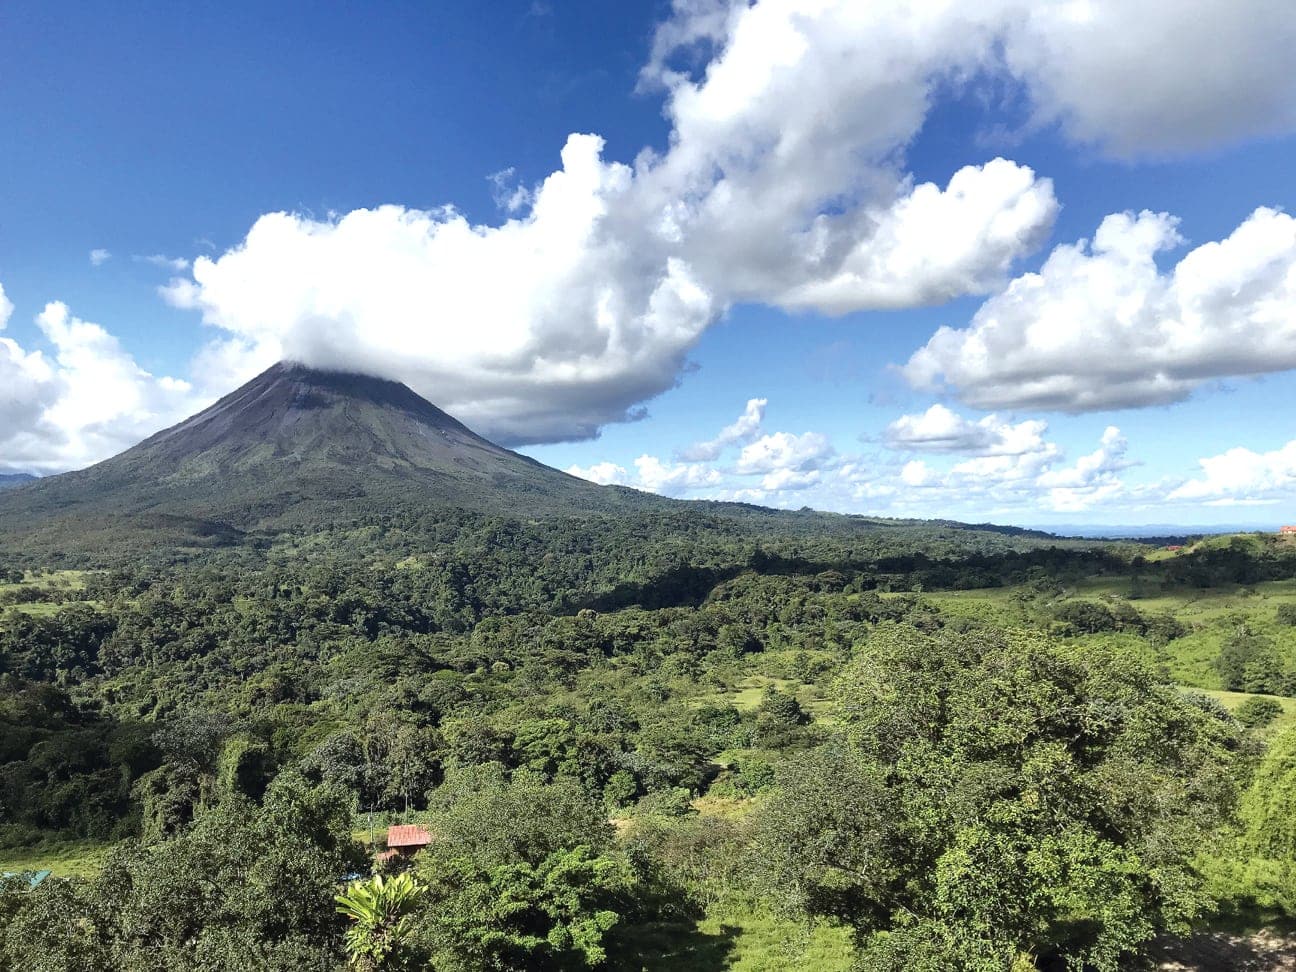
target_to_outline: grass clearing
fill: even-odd
[[[29,847],[17,848],[0,848],[0,871],[15,872],[48,870],[58,877],[92,877],[100,871],[114,844],[88,840],[68,841],[49,840]]]
[[[626,928],[621,945],[608,967],[618,970],[639,970],[643,972],[711,972],[717,968],[737,972],[781,972],[792,968],[804,972],[846,972],[851,968],[854,955],[849,931],[828,924],[795,922],[755,908],[732,905],[716,905],[692,927],[669,922]]]
[[[1296,579],[1269,581],[1247,586],[1233,585],[1217,588],[1161,588],[1144,579],[1127,577],[1094,577],[1066,583],[1057,599],[1037,595],[1025,586],[924,593],[923,597],[947,614],[1005,626],[1047,626],[1052,604],[1068,599],[1099,601],[1117,599],[1126,601],[1144,615],[1171,614],[1187,628],[1187,634],[1160,646],[1136,635],[1108,633],[1080,637],[1079,643],[1117,644],[1162,667],[1176,684],[1214,693],[1221,688],[1216,662],[1225,641],[1240,624],[1296,651],[1296,630],[1278,625],[1275,614],[1282,605],[1296,604]]]
[[[1282,707],[1282,712],[1275,721],[1263,729],[1262,733],[1267,736],[1274,735],[1296,724],[1296,699],[1219,690],[1206,690],[1191,688],[1188,689],[1218,700],[1231,713],[1248,700],[1254,698],[1268,698],[1278,702]]]

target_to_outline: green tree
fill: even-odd
[[[1004,969],[1025,954],[1103,970],[1121,969],[1149,938],[1165,929],[1184,930],[1210,903],[1193,861],[1207,837],[1230,812],[1241,741],[1235,721],[1210,700],[1185,696],[1136,661],[1114,650],[1053,645],[1039,636],[979,629],[928,635],[908,627],[881,625],[840,680],[843,738],[788,769],[764,813],[761,843],[774,894],[794,909],[844,920],[858,931],[871,969]]]
[[[418,856],[415,873],[430,890],[422,919],[424,941],[443,966],[467,969],[566,969],[597,965],[603,960],[605,936],[632,904],[636,876],[623,855],[615,850],[604,806],[591,800],[579,784],[564,777],[549,785],[538,775],[521,770],[508,780],[498,765],[454,771],[431,797],[432,829],[438,838]]]
[[[1249,912],[1257,908],[1296,916],[1296,729],[1287,729],[1274,739],[1258,765],[1241,802],[1238,831],[1218,846],[1207,860],[1218,893],[1233,907]]]
[[[363,849],[351,839],[350,797],[343,790],[307,786],[299,777],[281,774],[267,790],[261,807],[237,795],[200,814],[185,832],[151,846],[127,845],[113,853],[93,882],[50,882],[27,894],[6,930],[0,968],[93,969],[108,972],[201,972],[221,968],[252,968],[273,972],[335,969],[341,957],[342,921],[333,911],[338,878],[367,864]]]

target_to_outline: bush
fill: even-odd
[[[1235,718],[1244,725],[1250,728],[1260,728],[1272,724],[1282,712],[1281,703],[1275,699],[1264,697],[1252,697],[1243,702],[1234,712]]]
[[[691,802],[692,794],[681,786],[649,793],[640,799],[636,806],[636,814],[664,817],[681,817],[695,812]]]
[[[1277,622],[1282,625],[1287,626],[1296,627],[1296,604],[1285,604],[1278,607],[1276,617]]]

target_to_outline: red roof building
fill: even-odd
[[[1279,530],[1279,534],[1296,534],[1296,525],[1282,525]]]
[[[387,840],[388,848],[403,847],[421,848],[431,842],[431,834],[426,828],[416,825],[393,825],[388,827]]]
[[[421,827],[416,824],[396,824],[388,828],[388,849],[378,856],[381,862],[400,854],[404,857],[411,857],[432,843],[432,834],[427,827]]]

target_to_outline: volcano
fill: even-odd
[[[250,531],[300,529],[395,509],[417,512],[441,508],[528,515],[652,508],[669,502],[634,490],[591,484],[488,441],[402,384],[370,376],[317,370],[281,362],[199,413],[116,456],[83,470],[40,479],[0,492],[0,544],[83,551],[145,533],[165,542],[183,542],[186,537],[206,545],[234,540]]]

